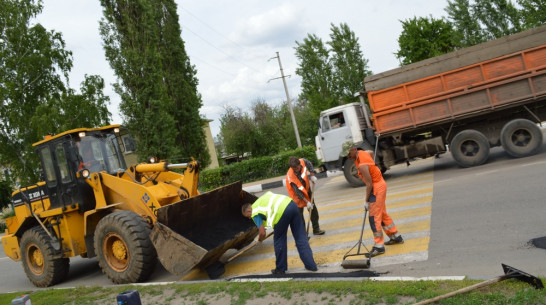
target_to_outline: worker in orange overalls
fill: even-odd
[[[288,194],[297,205],[304,221],[303,213],[305,206],[309,211],[314,235],[321,235],[325,234],[325,231],[320,229],[319,221],[319,215],[313,198],[313,202],[311,202],[312,192],[311,185],[315,183],[317,179],[314,175],[314,171],[312,163],[306,159],[302,158],[301,159],[293,156],[289,158],[289,162],[290,168],[287,173],[286,178],[286,186]]]
[[[370,226],[372,230],[374,238],[374,245],[367,257],[371,257],[386,253],[384,245],[402,244],[404,241],[402,237],[399,233],[392,219],[386,211],[386,197],[387,187],[380,170],[376,164],[372,156],[373,152],[369,151],[358,150],[354,143],[347,141],[342,146],[341,157],[347,156],[348,159],[353,159],[358,170],[358,174],[366,184],[366,197],[365,209],[369,211],[369,218]],[[389,236],[390,240],[384,243],[383,230]]]

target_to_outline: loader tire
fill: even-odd
[[[488,139],[480,132],[476,130],[468,129],[469,130],[464,130],[455,135],[451,142],[450,147],[453,159],[462,167],[468,167],[477,166],[485,163],[489,156],[490,146]]]
[[[36,287],[49,287],[65,280],[68,274],[69,268],[69,258],[55,258],[55,250],[50,241],[49,236],[40,225],[30,229],[23,234],[21,239],[20,248],[23,267],[28,278]]]
[[[344,163],[343,172],[344,170],[344,175],[349,184],[354,187],[360,187],[365,185],[364,181],[362,180],[358,174],[358,173],[354,160],[350,159],[346,159]]]
[[[157,261],[157,256],[156,251],[149,237],[151,230],[150,226],[142,217],[131,211],[117,211],[102,218],[95,229],[94,244],[99,264],[103,272],[116,284],[121,284],[139,282],[147,280],[153,271]]]
[[[539,151],[543,141],[543,137],[541,129],[533,122],[525,119],[516,119],[507,123],[502,129],[500,138],[501,144],[505,151],[510,155],[517,158],[528,156],[535,154]]]

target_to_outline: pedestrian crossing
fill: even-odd
[[[414,174],[409,174],[386,179],[387,185],[387,211],[394,221],[405,242],[400,245],[386,246],[386,253],[371,259],[371,270],[375,266],[381,266],[427,260],[430,237],[431,215],[431,206],[433,195],[433,184],[434,178],[432,169]],[[351,187],[342,175],[329,178],[315,190],[315,200],[320,216],[319,222],[322,230],[326,230],[326,235],[316,236],[311,233],[309,242],[320,272],[350,272],[341,268],[341,263],[345,254],[359,242],[364,214],[364,187],[355,188]],[[226,271],[223,278],[252,274],[269,273],[271,269],[275,268],[275,257],[273,247],[273,238],[271,237],[252,250],[226,265]],[[291,234],[288,234],[288,272],[303,272],[304,268],[294,244]],[[373,236],[367,218],[363,235],[363,243],[370,251],[373,244]],[[196,270],[183,278],[185,280],[207,279],[206,272]],[[351,256],[355,259],[366,259],[362,256]],[[360,253],[367,252],[366,248],[361,247]],[[308,213],[305,211],[305,220],[308,221]],[[351,253],[356,253],[356,246]]]

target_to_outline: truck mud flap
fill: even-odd
[[[258,198],[242,189],[242,182],[237,182],[161,208],[157,210],[157,221],[150,235],[151,240],[158,253],[158,258],[167,271],[182,276],[195,268],[205,268],[218,260],[229,249],[240,249],[251,243],[257,235],[258,231],[253,221],[242,216],[241,208],[244,203],[252,203]]]

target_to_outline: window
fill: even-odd
[[[80,156],[82,161],[81,166],[87,168],[93,173],[105,170],[109,173],[117,172],[124,169],[123,156],[119,153],[118,138],[112,134],[105,137],[89,135],[81,139],[77,144]]]
[[[330,130],[330,124],[329,119],[326,115],[324,118],[323,116],[322,123],[322,131],[325,132],[329,130]]]
[[[63,143],[59,143],[55,145],[55,154],[56,156],[62,183],[68,183],[72,181],[71,175],[69,170],[68,161],[66,157],[65,150],[63,146]]]
[[[322,118],[322,131],[325,132],[335,128],[342,127],[346,125],[345,122],[343,112],[338,112]]]
[[[44,169],[44,173],[46,181],[48,187],[52,187],[56,186],[57,182],[55,172],[54,163],[52,157],[51,151],[50,151],[49,147],[46,146],[40,150],[40,157],[43,163]]]
[[[330,122],[330,124],[332,128],[336,128],[345,126],[345,122],[343,112],[338,112],[340,113],[333,114],[329,116]]]
[[[116,171],[120,169],[123,169],[121,164],[120,163],[120,156],[117,155],[116,144],[117,144],[116,139],[114,136],[109,136],[109,140],[107,143],[106,149],[106,153],[108,158],[108,163],[110,171]]]

